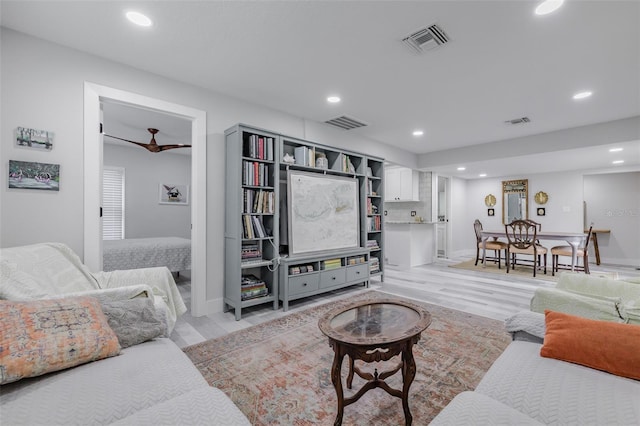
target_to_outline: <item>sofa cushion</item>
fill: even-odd
[[[541,425],[543,424],[530,417],[504,404],[477,392],[466,391],[459,394],[442,410],[430,424],[430,426],[441,426],[476,425],[480,426],[489,425]]]
[[[576,425],[599,424],[640,424],[640,381],[621,377],[579,365],[539,356],[541,344],[519,341],[511,343],[495,362],[480,382],[475,391],[497,400],[545,424],[572,424]]]
[[[64,369],[92,361],[116,355],[120,352],[117,336],[109,326],[98,301],[90,297],[74,297],[62,299],[52,299],[36,301],[12,301],[0,300],[0,375],[0,385],[26,378]]]
[[[101,304],[102,309],[107,318],[109,325],[114,331],[122,348],[132,346],[163,335],[166,329],[166,325],[156,312],[153,300],[147,297],[138,297],[131,299],[103,302]]]
[[[3,385],[0,394],[1,423],[9,425],[22,424],[71,425],[108,424],[127,417],[138,411],[168,400],[197,388],[209,386],[189,359],[170,339],[160,338],[127,348],[122,350],[120,355],[58,372]]]
[[[640,326],[629,324],[621,324],[604,321],[597,321],[552,311],[545,311],[545,318],[546,330],[543,345],[540,352],[541,356],[575,363],[629,378],[640,379]]]
[[[134,426],[143,425],[188,425],[192,426],[201,425],[250,426],[249,422],[245,416],[229,398],[219,389],[206,386],[191,391],[135,413],[113,424],[119,426],[130,425]]]
[[[530,308],[532,312],[544,313],[545,310],[549,310],[566,313],[587,318],[617,322],[627,322],[628,318],[625,310],[621,307],[621,298],[601,296],[593,297],[574,293],[554,288],[542,288],[537,288],[530,303]]]

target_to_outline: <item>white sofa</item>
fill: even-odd
[[[109,424],[160,425],[249,425],[248,420],[223,392],[209,385],[185,354],[169,339],[161,338],[123,349],[120,355],[37,377],[24,379],[0,387],[0,422],[4,425],[102,425]]]
[[[542,357],[540,353],[545,332],[545,315],[539,312],[526,311],[517,314],[506,321],[506,327],[515,339],[494,363],[474,391],[464,392],[458,395],[437,415],[430,425],[524,425],[535,424],[560,425],[640,425],[640,381],[615,375],[580,365],[551,358]],[[568,275],[562,276],[556,288],[558,298],[554,301],[544,289],[532,299],[532,308],[538,311],[553,309],[577,316],[623,323],[629,322],[629,311],[634,312],[635,307],[640,306],[640,285],[583,276],[579,277]],[[583,299],[586,293],[594,296],[591,304]],[[613,317],[611,312],[620,312],[623,316]],[[603,306],[607,312],[602,313],[598,310]],[[570,302],[573,293],[577,302]]]
[[[222,391],[209,386],[190,359],[169,338],[160,337],[121,349],[118,355],[33,377],[24,378],[0,386],[0,425],[93,425],[116,424],[147,425],[250,425],[245,416]],[[160,316],[155,318],[156,334],[169,333],[177,316],[186,310],[169,271],[163,268],[91,274],[68,247],[56,242],[0,250],[0,298],[7,316],[0,329],[5,331],[0,338],[0,372],[3,378],[11,363],[18,356],[20,342],[9,341],[9,334],[28,335],[9,325],[18,304],[33,304],[32,300],[50,302],[75,299],[68,296],[88,295],[99,300],[98,310],[113,302],[144,296],[154,298],[155,304],[145,300],[144,304],[152,311],[157,308],[164,312],[164,327]],[[8,326],[19,333],[8,333]],[[134,299],[135,306],[141,299]]]

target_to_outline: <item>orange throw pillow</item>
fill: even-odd
[[[553,358],[582,365],[611,373],[616,375],[640,380],[640,326],[589,319],[553,311],[545,310],[545,320],[546,328],[544,342],[540,352],[541,357]]]
[[[110,327],[97,299],[90,297],[68,297],[70,298],[26,301],[16,301],[0,300],[0,384],[5,384],[28,377],[32,377],[67,368],[119,354],[120,348],[117,336]]]

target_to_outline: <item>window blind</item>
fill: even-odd
[[[103,169],[103,198],[102,202],[103,210],[103,215],[102,219],[103,227],[103,240],[116,240],[124,238],[125,196],[125,169],[117,167],[109,167],[105,166]]]

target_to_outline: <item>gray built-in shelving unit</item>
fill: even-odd
[[[384,208],[384,160],[374,157],[288,136],[239,123],[226,131],[225,240],[225,273],[224,296],[225,310],[234,308],[236,320],[240,320],[242,308],[271,302],[276,310],[281,300],[286,311],[289,301],[356,284],[368,285],[371,276],[383,276],[384,245],[382,216]],[[359,247],[290,255],[288,245],[287,212],[286,198],[287,190],[287,174],[289,170],[348,177],[358,180],[360,241]],[[322,156],[326,157],[326,166],[316,168],[316,159]],[[286,162],[285,157],[295,157],[295,163]]]

